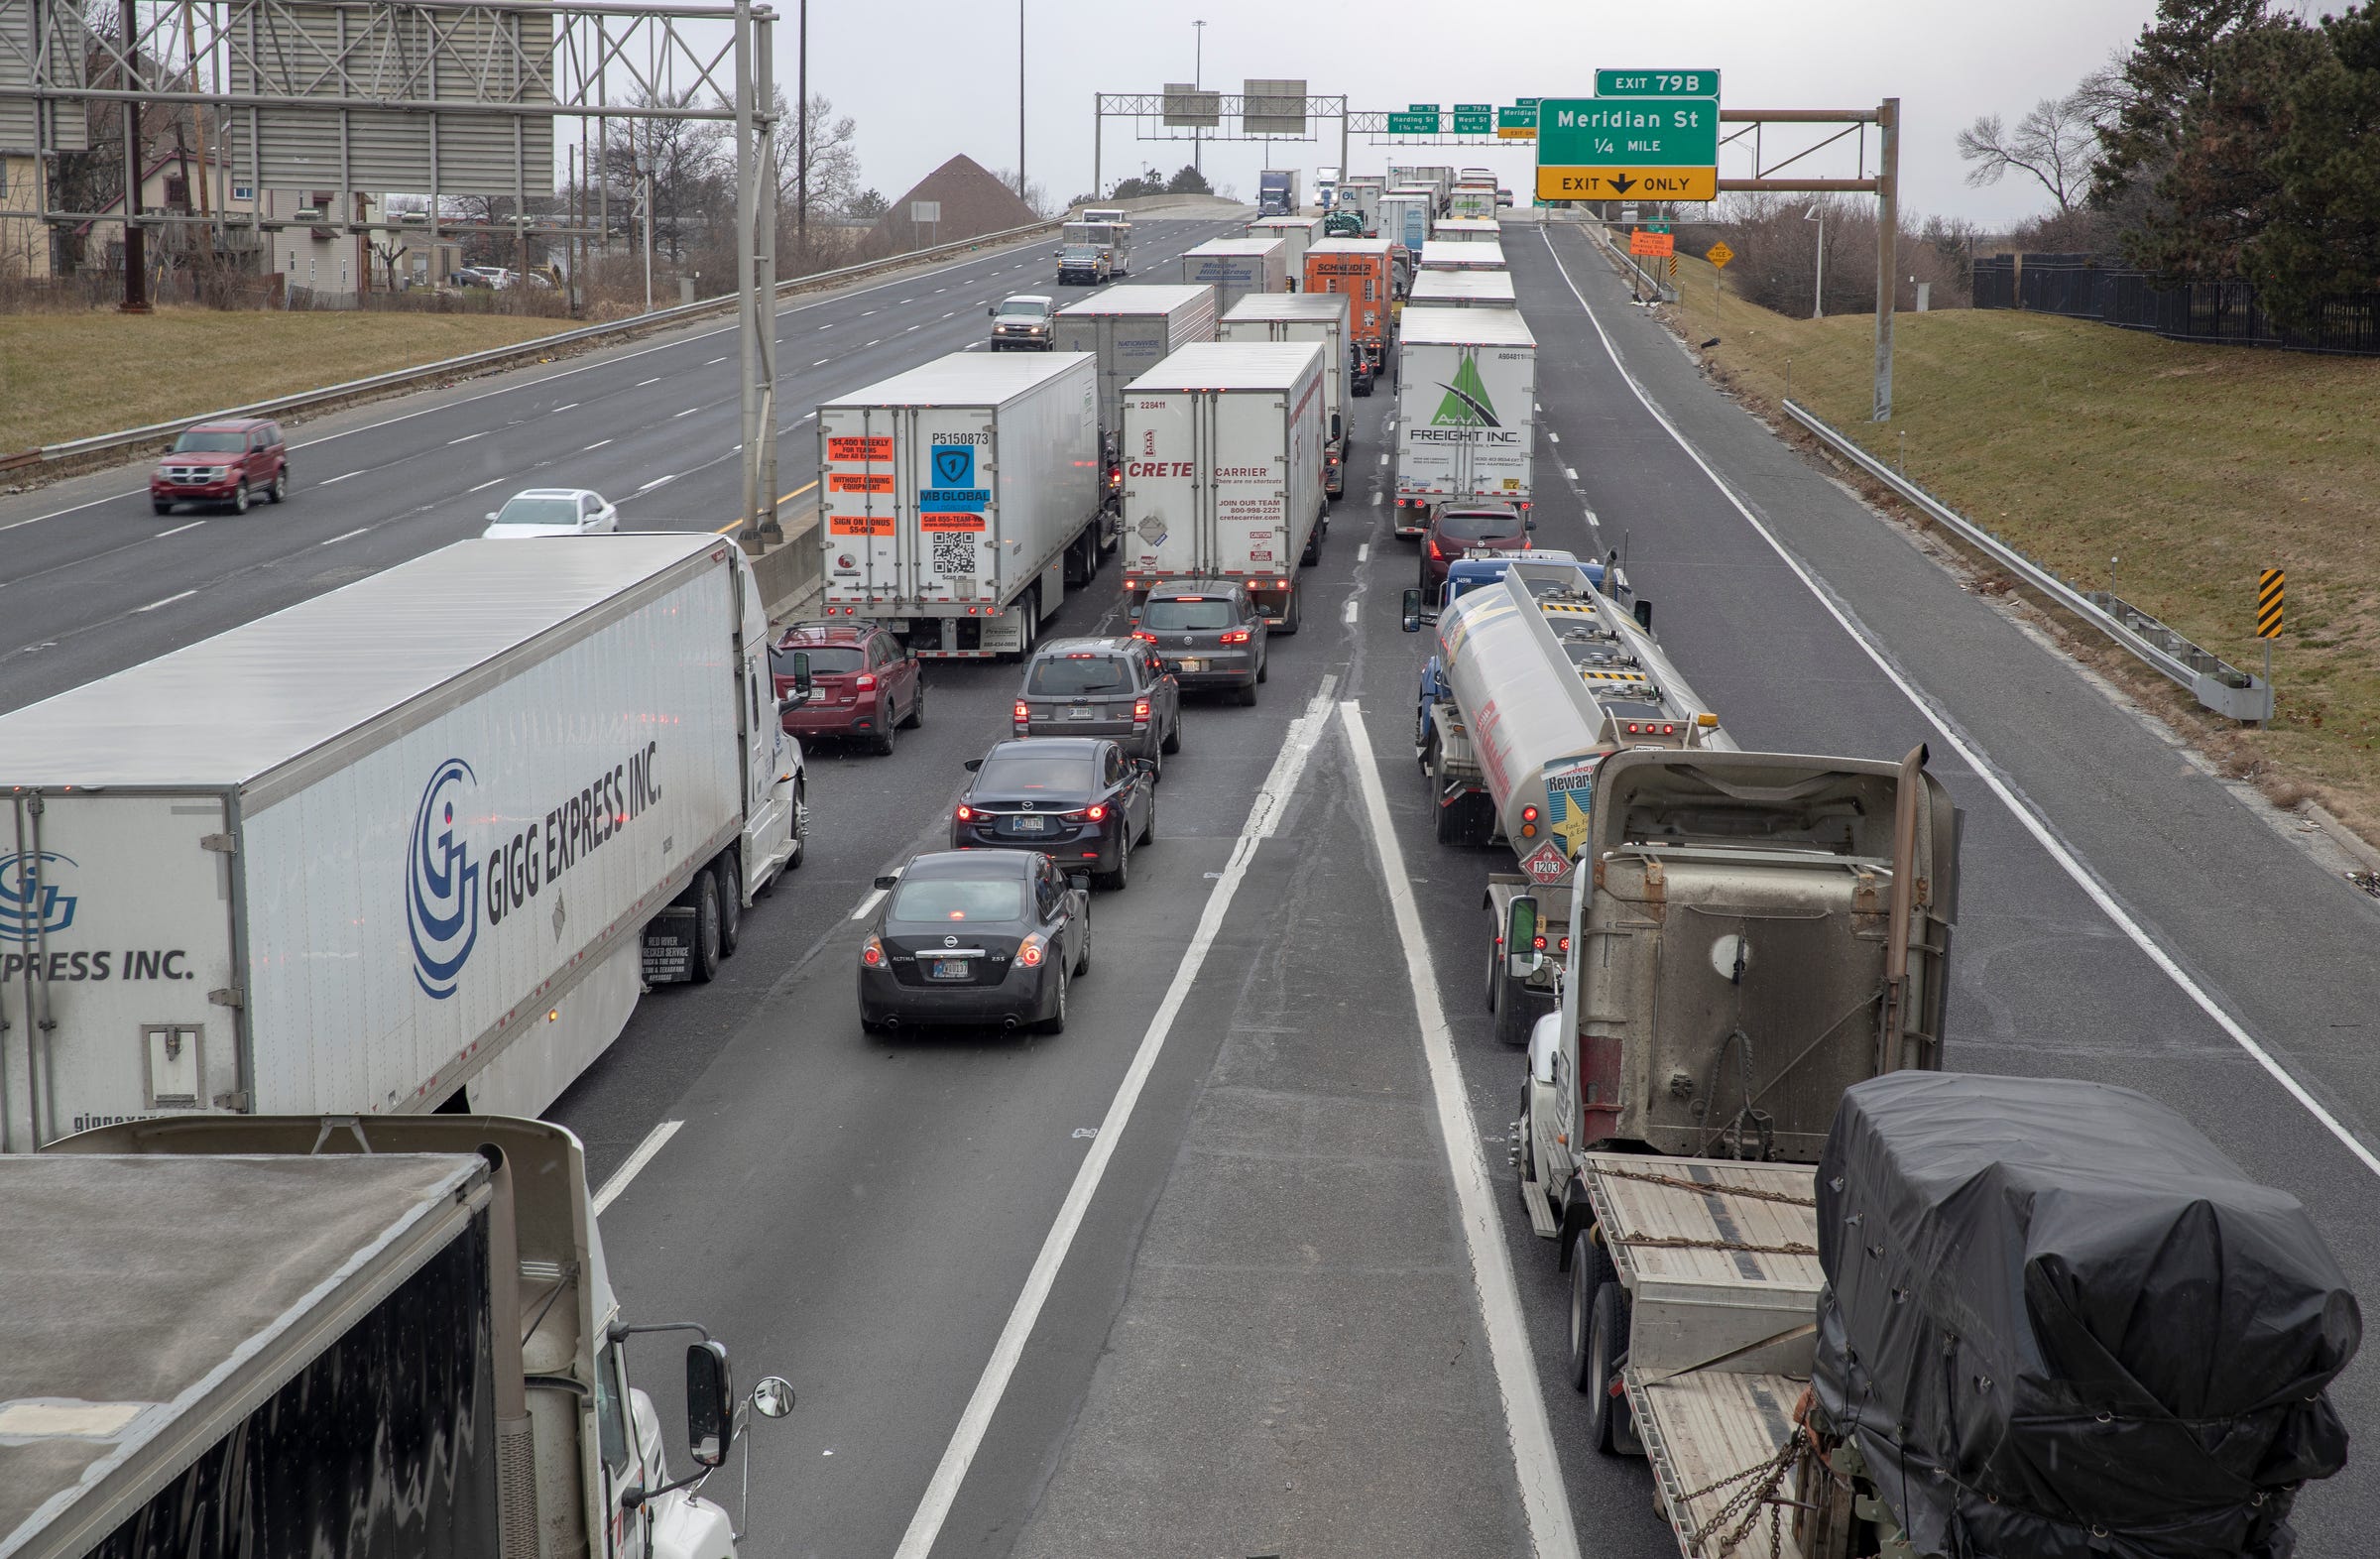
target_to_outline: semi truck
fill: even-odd
[[[1365,396],[1389,362],[1393,277],[1389,243],[1385,239],[1326,238],[1307,251],[1304,290],[1307,294],[1337,293],[1349,299],[1352,349],[1361,362],[1355,367],[1351,392]]]
[[[1111,287],[1058,310],[1053,325],[1053,350],[1091,353],[1097,364],[1103,494],[1112,522],[1100,530],[1100,548],[1112,552],[1120,535],[1121,461],[1124,388],[1186,343],[1216,339],[1217,325],[1214,289],[1205,285],[1136,284]]]
[[[772,1376],[740,1397],[724,1346],[690,1321],[630,1322],[612,1291],[579,1142],[565,1129],[533,1120],[452,1115],[377,1118],[341,1116],[182,1117],[125,1123],[61,1139],[43,1152],[0,1159],[0,1238],[8,1251],[7,1304],[0,1306],[0,1550],[15,1559],[81,1559],[91,1554],[443,1554],[465,1559],[734,1559],[731,1515],[698,1491],[754,1419],[790,1412],[793,1388]],[[649,1348],[634,1337],[683,1332],[687,1477],[671,1477],[659,1418],[632,1366]]]
[[[1069,585],[1089,581],[1099,562],[1106,500],[1100,455],[1098,359],[1087,352],[1055,351],[1022,357],[957,352],[819,405],[823,616],[883,621],[922,659],[988,659],[1027,655]]]
[[[1386,181],[1381,176],[1354,176],[1343,180],[1339,187],[1335,208],[1340,211],[1356,213],[1362,224],[1362,236],[1368,238],[1379,236],[1380,202],[1386,191]]]
[[[1527,511],[1532,502],[1536,353],[1534,338],[1518,310],[1406,306],[1400,318],[1393,526],[1398,537],[1424,536],[1437,507],[1454,500],[1494,499]]]
[[[1169,579],[1241,579],[1276,633],[1296,633],[1302,622],[1302,594],[1296,570],[1317,561],[1327,522],[1323,477],[1326,439],[1324,347],[1312,341],[1256,342],[1222,341],[1185,347],[1128,388],[1126,414],[1125,589],[1136,599]]]
[[[1431,212],[1434,204],[1433,191],[1424,187],[1392,188],[1382,199],[1381,236],[1416,256],[1428,235]]]
[[[1509,309],[1517,307],[1512,279],[1507,271],[1490,271],[1440,269],[1422,272],[1415,277],[1406,300],[1407,307],[1484,307]]]
[[[1062,224],[1057,281],[1062,285],[1100,285],[1130,274],[1130,224],[1080,219]]]
[[[1181,255],[1181,283],[1213,287],[1219,314],[1226,313],[1242,298],[1251,294],[1287,292],[1289,241],[1278,236],[1209,239]]]
[[[620,1034],[645,985],[709,978],[734,947],[754,895],[800,861],[806,825],[802,753],[783,733],[769,660],[769,622],[751,567],[734,544],[703,533],[463,541],[0,718],[0,789],[12,807],[0,849],[0,1146],[24,1152],[93,1125],[163,1114],[342,1113],[375,1116],[470,1107],[531,1115],[543,1109]]]
[[[1268,295],[1243,299],[1220,324],[1219,338],[1226,341],[1313,341],[1323,349],[1326,424],[1324,488],[1327,497],[1336,498],[1343,494],[1346,460],[1353,434],[1345,401],[1351,355],[1349,301],[1344,295],[1328,294]]]
[[[1424,272],[1435,270],[1507,270],[1507,262],[1499,242],[1475,239],[1463,240],[1434,237],[1420,250],[1419,269]]]
[[[1305,253],[1324,236],[1324,220],[1321,216],[1290,215],[1256,217],[1248,224],[1247,236],[1256,239],[1277,238],[1284,240],[1283,265],[1286,286],[1293,291],[1303,277]]]
[[[1451,242],[1481,241],[1500,244],[1501,224],[1497,220],[1473,217],[1441,218],[1430,225],[1429,237],[1433,240]]]
[[[1299,175],[1296,170],[1268,170],[1260,171],[1258,184],[1260,213],[1267,215],[1290,215],[1302,209],[1298,188]]]
[[[1314,185],[1317,208],[1326,213],[1333,208],[1341,170],[1335,166],[1325,165],[1317,168]]]

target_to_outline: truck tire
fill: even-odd
[[[807,806],[806,801],[806,779],[796,780],[792,798],[793,814],[791,828],[791,851],[784,868],[788,872],[799,868],[803,863],[806,853]]]
[[[714,862],[715,885],[718,901],[721,957],[732,957],[740,940],[742,905],[742,886],[737,847],[732,846]]]
[[[1320,561],[1323,533],[1323,526],[1318,522],[1300,555],[1299,565],[1302,569],[1316,566]]]
[[[1301,595],[1293,587],[1286,606],[1282,624],[1271,631],[1286,636],[1297,634],[1301,625],[1302,617]]]
[[[1445,798],[1446,782],[1443,771],[1443,749],[1434,743],[1430,749],[1427,762],[1433,803],[1435,807],[1435,837],[1440,844],[1459,845],[1467,842],[1461,816],[1462,802],[1449,803]]]
[[[1641,1454],[1625,1395],[1613,1396],[1609,1386],[1624,1366],[1631,1303],[1605,1254],[1592,1246],[1588,1232],[1579,1233],[1573,1255],[1570,1376],[1575,1386],[1588,1397],[1590,1440],[1601,1453],[1613,1456]]]
[[[1484,996],[1486,1010],[1492,1016],[1497,1012],[1498,989],[1504,978],[1502,964],[1503,950],[1500,944],[1501,927],[1494,918],[1495,912],[1491,902],[1489,911],[1491,915],[1485,991]]]
[[[721,942],[721,920],[713,868],[705,867],[696,876],[690,888],[693,908],[696,914],[696,936],[690,970],[691,983],[706,984],[715,979],[722,961]]]

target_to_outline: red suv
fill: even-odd
[[[781,717],[782,730],[797,737],[867,737],[881,756],[893,753],[897,728],[921,726],[923,713],[923,667],[890,631],[874,623],[854,622],[798,622],[787,629],[772,649],[772,668],[776,694],[780,700],[796,686],[792,658],[796,652],[806,655],[811,684],[808,700],[785,710]]]
[[[154,513],[166,515],[179,502],[228,503],[236,513],[247,513],[253,498],[261,496],[278,504],[288,497],[289,469],[284,435],[278,423],[264,420],[244,419],[205,422],[184,430],[149,478]]]
[[[1445,504],[1435,513],[1421,542],[1418,579],[1425,601],[1433,601],[1447,577],[1450,564],[1475,550],[1519,551],[1529,548],[1528,533],[1535,529],[1535,522],[1509,504],[1468,501]]]

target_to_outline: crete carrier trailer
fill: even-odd
[[[644,983],[711,977],[759,889],[800,858],[802,770],[773,691],[767,619],[749,564],[732,543],[684,533],[463,541],[0,719],[0,1053],[6,1148],[21,1152],[92,1125],[175,1112],[396,1114],[461,1106],[528,1115],[542,1110],[621,1033]]]
[[[1323,348],[1327,439],[1324,480],[1325,495],[1335,499],[1343,493],[1346,457],[1352,434],[1345,400],[1350,361],[1350,306],[1344,295],[1271,295],[1243,299],[1220,324],[1219,337],[1227,341],[1313,341]]]
[[[1407,298],[1407,307],[1444,308],[1484,307],[1513,309],[1517,306],[1513,283],[1507,271],[1439,269],[1420,272],[1414,279]]]
[[[1182,254],[1180,280],[1186,284],[1203,284],[1214,287],[1219,313],[1226,313],[1240,299],[1249,295],[1287,292],[1290,273],[1288,269],[1289,240],[1276,236],[1209,239]]]
[[[1393,525],[1398,537],[1424,536],[1436,509],[1450,501],[1488,499],[1508,503],[1525,512],[1532,505],[1536,342],[1518,310],[1407,306],[1400,317]]]
[[[1138,596],[1170,579],[1240,578],[1277,632],[1296,633],[1303,614],[1295,570],[1317,560],[1326,524],[1323,465],[1326,435],[1323,348],[1314,342],[1219,342],[1186,347],[1129,388],[1126,414],[1127,475],[1124,510],[1127,591]]]
[[[1120,504],[1122,484],[1121,447],[1124,387],[1185,344],[1216,339],[1217,323],[1214,289],[1205,285],[1131,285],[1111,287],[1058,310],[1053,327],[1053,351],[1090,353],[1097,361],[1105,500],[1112,506]],[[1113,525],[1102,532],[1101,550],[1112,550],[1119,533]]]
[[[1022,357],[957,352],[821,404],[818,415],[822,493],[823,616],[886,621],[921,659],[980,659],[1026,654],[1071,583],[1087,582],[1098,566],[1104,501],[1098,398],[1098,360],[1089,353],[1055,351]]]
[[[635,1332],[701,1332],[689,1323],[631,1326],[612,1292],[579,1143],[565,1129],[531,1120],[440,1115],[403,1118],[309,1117],[190,1118],[130,1123],[68,1138],[43,1153],[0,1159],[0,1553],[12,1559],[83,1559],[87,1556],[444,1556],[448,1559],[734,1559],[730,1513],[670,1476],[659,1417],[630,1367],[654,1347],[629,1342]],[[727,1460],[746,1409],[774,1418],[791,1410],[791,1386],[772,1377],[739,1401],[723,1344],[686,1338],[686,1443],[696,1480]]]

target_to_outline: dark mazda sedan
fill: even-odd
[[[1070,980],[1088,973],[1091,960],[1089,894],[1042,855],[938,852],[918,855],[896,876],[877,880],[890,894],[861,947],[858,978],[862,1024],[871,1032],[931,1024],[997,1024],[1012,1029],[1029,1024],[1051,1034],[1065,1030]]]
[[[1148,760],[1130,759],[1114,741],[1094,738],[1043,738],[1001,741],[984,757],[965,764],[974,777],[955,808],[952,825],[953,848],[1026,850],[1049,856],[1065,872],[1091,871],[1102,889],[1123,889],[1129,881],[1131,850],[1153,838],[1156,793]]]

